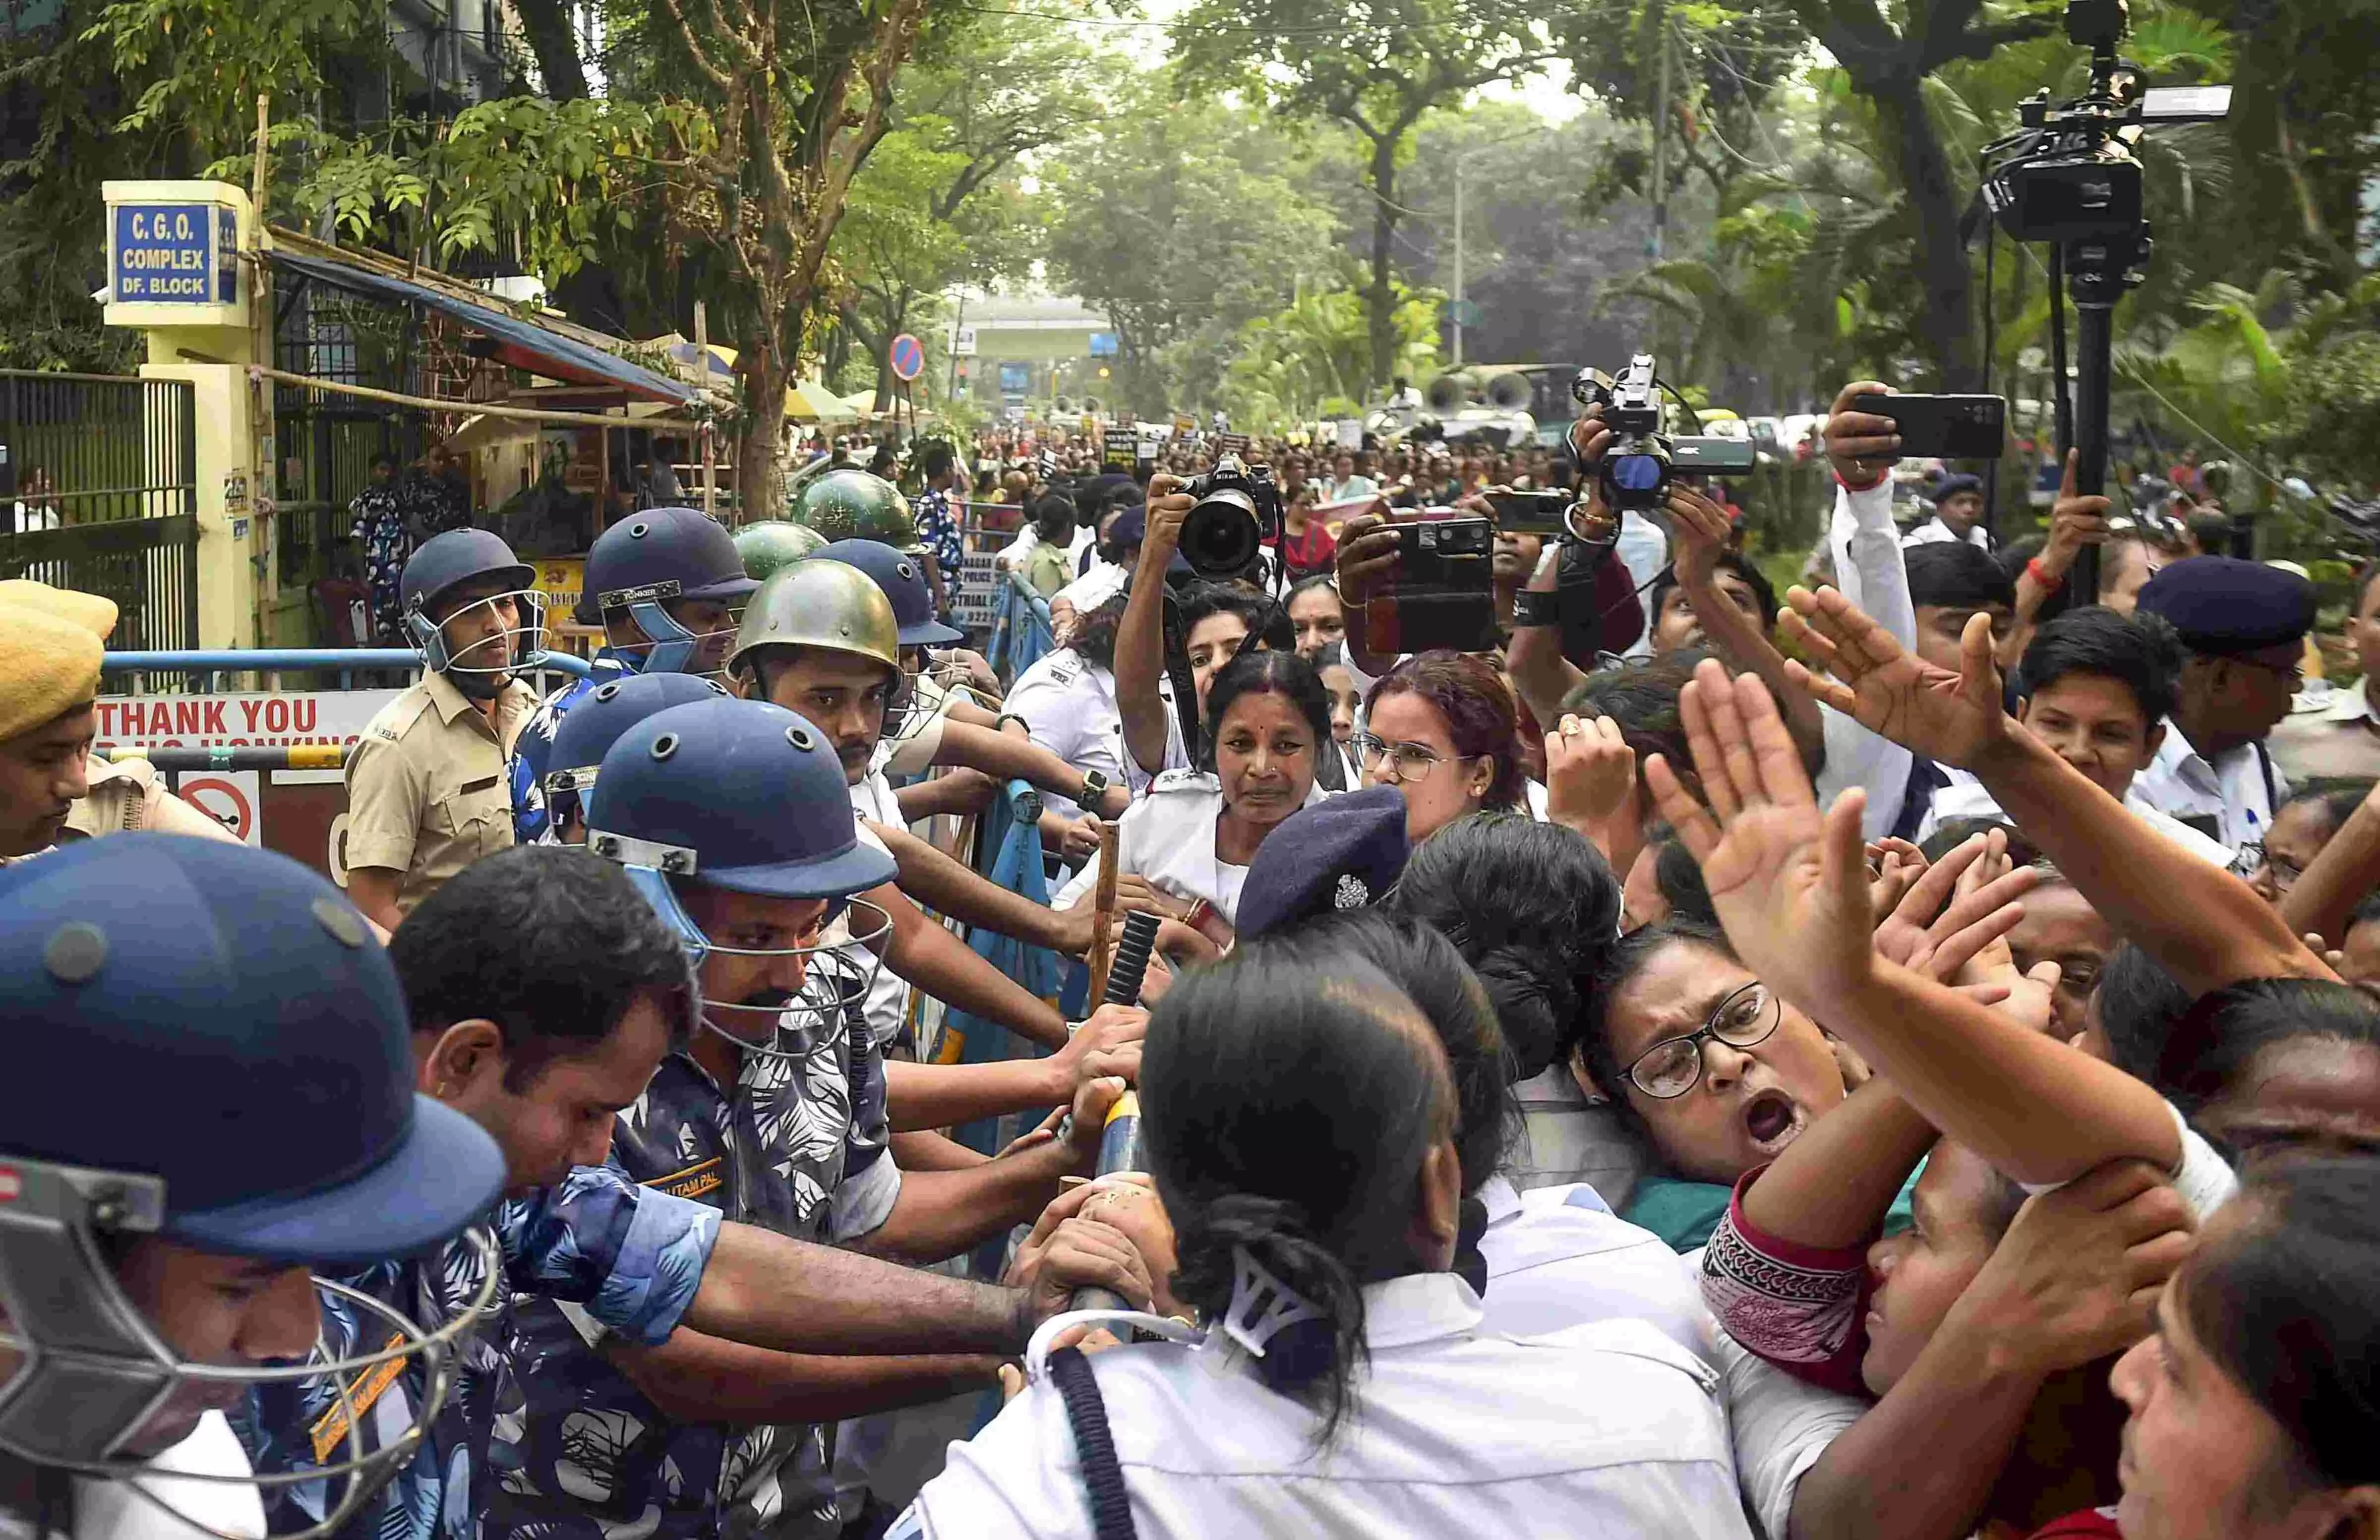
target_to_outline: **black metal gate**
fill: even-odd
[[[195,398],[188,382],[0,370],[0,576],[27,577],[111,598],[121,612],[111,646],[120,649],[188,649],[198,646]]]

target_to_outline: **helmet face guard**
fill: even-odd
[[[742,605],[734,606],[725,625],[710,632],[696,633],[668,612],[664,601],[682,598],[682,586],[672,580],[638,588],[606,591],[599,600],[606,618],[623,610],[645,641],[628,645],[623,650],[644,649],[644,673],[688,673],[703,644],[722,633],[733,637],[741,623]],[[718,667],[699,672],[711,677],[725,673],[724,657]]]
[[[377,1318],[392,1334],[381,1352],[334,1360],[321,1339],[306,1363],[272,1367],[228,1367],[185,1361],[164,1341],[124,1291],[101,1245],[101,1233],[153,1233],[166,1212],[164,1184],[153,1177],[92,1170],[13,1158],[6,1166],[14,1194],[0,1211],[0,1347],[18,1355],[14,1370],[0,1384],[0,1454],[90,1478],[120,1482],[182,1523],[219,1536],[221,1532],[176,1510],[151,1484],[192,1481],[273,1487],[339,1481],[342,1493],[322,1522],[284,1540],[313,1540],[339,1530],[411,1461],[452,1390],[464,1342],[493,1299],[502,1267],[494,1240],[483,1228],[468,1232],[480,1282],[469,1304],[441,1323],[418,1324],[392,1307],[342,1283],[316,1277],[314,1287]],[[329,1449],[345,1456],[302,1471],[264,1474],[160,1473],[126,1447],[179,1395],[198,1388],[252,1387],[310,1380],[330,1376],[339,1410]],[[360,1385],[419,1363],[424,1376],[412,1425],[377,1449],[364,1448],[364,1413],[353,1401]]]
[[[418,599],[406,612],[404,622],[430,671],[445,674],[464,694],[485,699],[496,696],[506,683],[525,671],[544,648],[546,595],[532,588],[491,594],[460,606],[439,622],[431,620],[424,608],[425,600]],[[446,628],[462,616],[484,606],[492,615],[496,605],[509,599],[515,604],[515,622],[457,649],[449,641]]]
[[[682,940],[695,981],[693,1015],[697,1029],[714,1033],[743,1051],[769,1058],[807,1060],[821,1037],[841,1030],[848,1011],[863,1009],[881,967],[880,950],[892,930],[892,917],[881,906],[864,900],[830,897],[819,931],[838,933],[807,946],[771,949],[734,948],[712,940],[686,908],[671,877],[695,875],[692,852],[653,846],[615,834],[590,834],[590,845],[598,854],[621,862],[632,884]],[[716,1000],[701,993],[699,977],[702,965],[713,956],[755,959],[796,958],[804,970],[802,988],[785,999],[758,1003]]]

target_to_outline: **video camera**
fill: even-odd
[[[1196,501],[1183,525],[1178,549],[1197,576],[1212,579],[1229,578],[1243,573],[1257,557],[1266,539],[1279,540],[1283,526],[1283,503],[1269,466],[1247,464],[1235,451],[1225,450],[1210,471],[1191,480],[1184,490]]]
[[[2129,25],[2129,0],[2069,0],[2064,17],[2068,39],[2092,50],[2090,86],[2082,97],[2056,106],[2045,89],[2021,104],[2019,131],[1986,146],[1977,207],[1965,223],[1971,237],[1985,210],[2017,241],[2048,245],[2054,369],[2058,382],[2060,449],[2076,451],[2076,491],[2096,496],[2104,485],[2108,443],[2113,311],[2123,294],[2142,282],[2154,248],[2143,198],[2143,172],[2134,146],[2146,128],[2155,124],[2220,121],[2228,112],[2229,87],[2145,89],[2138,68],[2119,60],[2116,50]],[[2061,283],[2070,293],[2081,317],[2070,416],[2066,401]],[[2077,592],[2092,593],[2097,581],[2098,552],[2086,546],[2070,576]]]
[[[1756,467],[1756,454],[1749,442],[1713,437],[1665,435],[1655,359],[1651,354],[1637,354],[1617,379],[1590,369],[1581,370],[1572,382],[1572,396],[1584,407],[1602,407],[1602,422],[1613,434],[1597,470],[1598,488],[1605,506],[1613,513],[1654,511],[1665,505],[1672,480],[1679,475],[1737,476],[1749,474]]]

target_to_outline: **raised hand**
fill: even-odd
[[[1748,673],[1730,681],[1716,661],[1705,660],[1680,696],[1683,724],[1708,806],[1696,801],[1660,755],[1646,760],[1645,777],[1658,807],[1700,865],[1715,907],[1743,964],[1773,988],[1815,1013],[1866,980],[1874,971],[1873,918],[1859,823],[1865,794],[1854,787],[1822,816],[1805,769],[1767,687]]]
[[[2066,1186],[2030,1199],[1944,1324],[1983,1331],[2043,1373],[2081,1366],[2123,1350],[2147,1333],[2162,1286],[2191,1250],[2194,1222],[2186,1205],[2153,1167],[2138,1160],[2105,1165]]]
[[[1681,484],[1671,490],[1666,505],[1671,520],[1673,574],[1679,586],[1692,592],[1706,589],[1715,578],[1718,560],[1733,530],[1728,515],[1714,501]]]
[[[2001,679],[1994,661],[1989,617],[1980,612],[1971,617],[1961,637],[1962,670],[1956,674],[1932,665],[1902,648],[1886,628],[1832,588],[1813,592],[1798,587],[1788,590],[1789,609],[1780,614],[1780,639],[1817,663],[1816,671],[1789,659],[1785,672],[1793,684],[1877,734],[1942,764],[1973,770],[2010,744],[2014,727],[2003,709]]]
[[[1334,576],[1342,605],[1350,607],[1361,606],[1397,569],[1400,540],[1389,515],[1389,505],[1385,499],[1378,499],[1363,512],[1346,520],[1342,527],[1334,560]]]
[[[1597,829],[1632,807],[1636,781],[1635,757],[1617,723],[1603,716],[1585,720],[1566,714],[1544,741],[1549,819],[1574,829],[1593,841]]]
[[[2024,916],[2019,897],[2035,884],[2037,874],[2030,867],[2010,869],[2005,854],[2006,833],[1997,830],[1969,839],[1925,871],[1876,928],[1874,944],[1878,954],[1948,985],[1959,981],[1964,969],[1991,949],[1986,966],[2005,959],[2004,938]],[[1988,986],[2004,999],[2006,987],[1996,982]]]
[[[1860,394],[1892,394],[1889,387],[1876,382],[1855,382],[1846,385],[1836,398],[1823,431],[1826,452],[1841,479],[1854,489],[1864,490],[1877,484],[1889,474],[1889,467],[1898,460],[1900,442],[1894,418],[1855,411],[1854,403]]]

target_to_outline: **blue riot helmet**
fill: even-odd
[[[324,1445],[320,1468],[283,1476],[180,1474],[176,1478],[260,1485],[323,1481],[329,1515],[305,1535],[335,1532],[413,1459],[452,1386],[463,1341],[502,1276],[492,1238],[477,1223],[501,1196],[506,1167],[497,1145],[471,1120],[418,1094],[404,999],[387,953],[337,889],[285,856],[214,841],[136,832],[85,843],[0,869],[0,991],[12,1032],[27,1045],[0,1087],[0,1455],[105,1482],[154,1477],[145,1460],[248,1388],[326,1376],[342,1389],[414,1365],[425,1372],[411,1426],[367,1451],[359,1412]],[[443,1320],[414,1319],[343,1285],[317,1278],[299,1331],[314,1330],[314,1294],[378,1320],[388,1347],[347,1360],[236,1364],[187,1358],[116,1267],[126,1250],[152,1237],[219,1256],[346,1270],[418,1253],[468,1233],[481,1264],[480,1296]]]
[[[586,624],[607,624],[624,618],[643,640],[617,645],[644,651],[644,672],[715,673],[720,671],[743,602],[757,588],[729,531],[698,509],[672,506],[643,511],[610,525],[593,543],[585,564],[578,618]],[[668,612],[671,601],[712,601],[731,607],[723,624],[697,633]]]
[[[965,634],[941,622],[936,616],[929,584],[918,560],[878,540],[849,538],[828,544],[814,553],[812,560],[840,562],[870,576],[891,603],[905,665],[910,649],[963,641]],[[882,735],[896,742],[912,736],[931,721],[935,709],[906,677],[898,695],[889,705]],[[944,689],[965,682],[965,670],[955,666],[936,672],[936,683]]]
[[[856,539],[833,541],[815,552],[812,559],[838,561],[858,568],[874,579],[892,603],[903,649],[965,641],[965,633],[937,620],[929,579],[917,561],[889,545],[875,540]],[[958,574],[946,574],[946,579],[955,582]]]
[[[818,1032],[841,1029],[845,1013],[862,1006],[879,964],[872,949],[890,935],[891,916],[851,896],[893,879],[896,864],[879,843],[860,838],[839,758],[827,736],[800,715],[765,702],[722,698],[674,707],[637,721],[605,753],[589,813],[589,849],[621,865],[660,916],[678,931],[698,971],[712,956],[796,958],[804,974],[801,992],[735,1000],[702,997],[699,1021],[749,1052],[806,1058]],[[772,950],[735,948],[708,935],[682,902],[686,889],[699,887],[790,901],[828,900],[824,917],[850,940]]]
[[[555,732],[542,782],[551,826],[557,833],[573,819],[584,826],[585,807],[605,754],[621,734],[644,718],[674,707],[728,695],[724,687],[713,680],[679,673],[627,674],[597,685],[565,713]]]
[[[399,599],[406,628],[431,672],[444,674],[464,694],[481,699],[492,697],[544,645],[544,596],[534,588],[535,570],[518,558],[504,540],[490,531],[466,527],[434,536],[413,552],[401,575]],[[459,629],[478,633],[456,646],[455,633]]]

